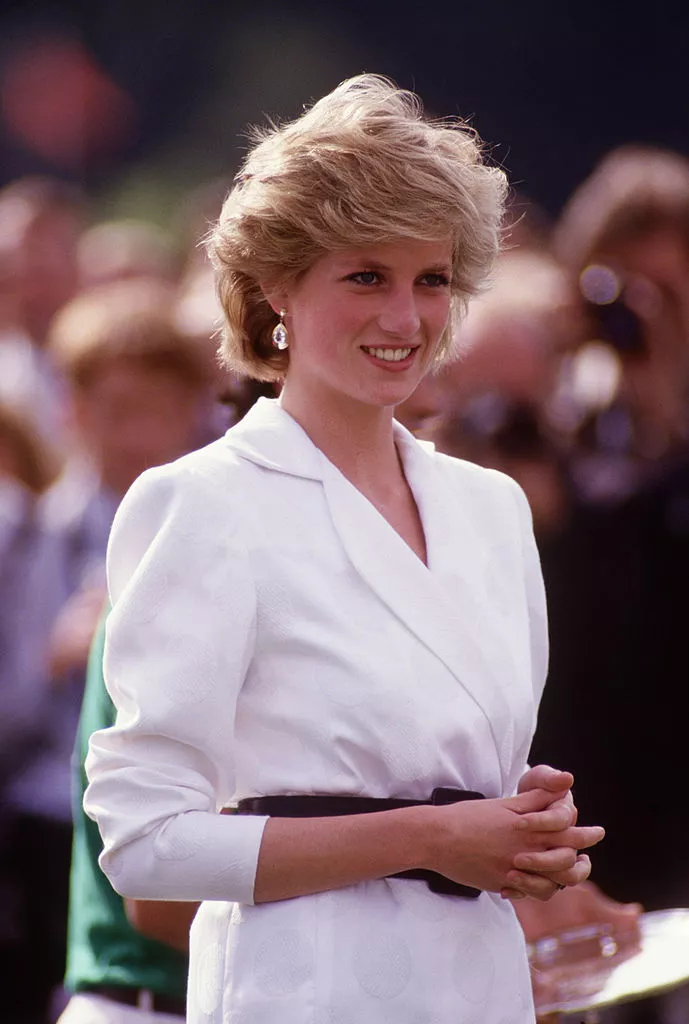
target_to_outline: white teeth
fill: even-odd
[[[386,361],[401,361],[407,358],[412,351],[411,347],[398,349],[376,348],[365,347],[365,351],[371,354],[376,358]]]

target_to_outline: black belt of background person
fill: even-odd
[[[149,989],[103,984],[87,985],[80,990],[81,993],[101,996],[111,1001],[139,1008],[151,1012],[177,1015],[186,1019],[186,999],[155,992]]]
[[[236,813],[295,818],[306,817],[322,817],[369,813],[419,806],[446,805],[468,800],[484,799],[483,794],[471,791],[437,786],[433,791],[430,800],[391,799],[348,796],[301,795],[267,796],[243,799],[238,802]],[[432,892],[442,894],[474,899],[480,895],[481,890],[458,883],[434,871],[418,868],[395,873],[386,877],[424,880]]]

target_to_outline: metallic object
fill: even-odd
[[[598,1020],[597,1012],[607,1007],[662,993],[689,981],[689,909],[680,908],[644,913],[639,920],[639,934],[620,934],[610,925],[598,924],[570,930],[540,939],[528,945],[538,1019],[567,1022],[581,1019],[590,1024]]]

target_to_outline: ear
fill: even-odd
[[[286,290],[282,287],[276,286],[267,282],[260,282],[260,286],[265,298],[277,316],[279,316],[281,310],[287,309],[288,298]]]

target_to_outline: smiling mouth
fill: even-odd
[[[395,348],[385,348],[362,346],[362,350],[368,354],[378,359],[389,362],[400,362],[408,358],[415,349],[413,347]]]

